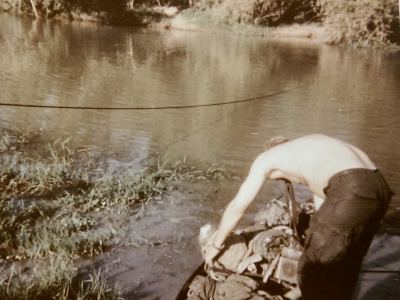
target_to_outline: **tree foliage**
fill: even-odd
[[[398,4],[397,0],[374,0],[370,1],[360,0],[318,0],[318,5],[324,21],[325,26],[329,34],[330,42],[335,43],[345,43],[359,45],[384,45],[390,42],[394,38],[393,33],[399,25],[398,12]]]
[[[159,19],[163,16],[152,10],[153,6],[175,6],[181,9],[192,8],[200,11],[205,10],[209,11],[217,22],[228,24],[250,24],[272,26],[276,26],[295,23],[322,22],[329,35],[329,42],[336,44],[343,43],[364,46],[386,45],[396,40],[400,41],[399,10],[398,0],[278,0],[144,0],[32,0],[41,15],[51,16],[62,14],[75,18],[81,13],[89,14],[102,12],[113,24],[145,25],[149,23],[146,19]],[[32,11],[31,4],[29,0],[0,0],[0,9],[6,10],[19,9],[28,13]],[[151,8],[146,10],[141,8]]]
[[[252,24],[274,26],[293,23],[303,23],[308,22],[317,18],[317,13],[315,9],[315,0],[249,0],[245,1],[237,0],[201,0],[197,2],[197,6],[202,9],[213,8],[216,12],[216,17],[229,24],[235,24],[237,23]]]

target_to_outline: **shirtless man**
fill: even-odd
[[[238,223],[247,208],[254,199],[261,188],[266,178],[273,179],[283,179],[306,185],[313,194],[313,198],[317,211],[312,218],[306,237],[304,252],[299,262],[298,273],[299,286],[304,300],[343,300],[350,299],[353,293],[362,261],[385,213],[392,193],[381,173],[364,152],[352,145],[328,136],[315,134],[289,141],[284,139],[273,139],[265,152],[261,153],[252,164],[249,174],[241,186],[237,194],[227,207],[223,215],[218,229],[213,239],[208,242],[204,255],[206,264],[210,265],[221,249],[226,238]]]

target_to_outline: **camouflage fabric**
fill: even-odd
[[[254,224],[229,236],[225,242],[224,248],[216,260],[213,267],[206,270],[207,276],[196,277],[189,288],[188,299],[239,300],[250,299],[255,300],[270,299],[284,299],[276,291],[287,292],[298,287],[297,282],[297,265],[301,252],[302,247],[295,237],[291,228],[287,226],[290,222],[287,205],[277,199],[270,201],[266,208],[255,216]],[[206,244],[205,237],[211,238],[217,228],[207,224],[201,231],[202,237],[198,239],[202,248]],[[282,288],[275,288],[275,294],[268,291],[268,283],[273,283]],[[312,212],[307,204],[308,212]]]

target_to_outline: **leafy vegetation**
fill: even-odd
[[[373,1],[351,0],[339,0],[335,1],[325,0],[319,0],[318,4],[325,24],[329,34],[329,41],[336,44],[341,43],[346,43],[358,46],[373,46],[386,45],[396,40],[395,32],[399,27],[399,8],[397,0],[379,0]]]
[[[187,9],[199,12],[209,12],[203,15],[207,18],[210,14],[213,21],[230,25],[243,24],[270,26],[277,26],[289,24],[314,22],[323,23],[328,33],[328,42],[336,44],[345,43],[358,46],[384,46],[394,42],[399,42],[399,5],[397,0],[376,0],[372,1],[352,0],[251,0],[244,1],[238,0],[110,0],[33,0],[36,10],[42,15],[51,16],[64,16],[75,19],[99,20],[116,24],[145,26],[171,16],[162,10],[152,9],[157,6],[175,6],[181,10]],[[0,0],[0,9],[33,13],[33,9],[30,1],[14,0]]]
[[[273,26],[296,23],[302,23],[309,22],[316,19],[318,15],[315,9],[315,0],[281,0],[277,1],[271,0],[250,0],[245,2],[238,0],[212,1],[211,0],[200,0],[197,5],[200,9],[211,9],[215,12],[214,17],[225,23],[231,24],[235,24],[239,23],[261,25]]]
[[[77,281],[78,271],[74,265],[74,260],[93,257],[104,252],[121,243],[127,217],[142,209],[146,203],[155,199],[160,199],[163,194],[173,189],[175,184],[195,180],[214,180],[225,176],[223,169],[214,166],[202,171],[183,162],[172,164],[158,161],[154,164],[138,170],[128,168],[119,170],[111,174],[107,173],[96,164],[89,148],[80,148],[73,150],[69,147],[69,140],[49,142],[40,134],[24,134],[20,131],[0,130],[0,232],[0,263],[13,267],[4,269],[0,273],[0,299],[93,299],[116,299],[116,291],[107,287],[101,274],[93,275],[89,281]],[[28,265],[28,271],[18,272],[15,263],[22,269]]]
[[[212,17],[222,23],[226,23],[231,25],[240,23],[257,25],[276,26],[288,24],[314,22],[322,23],[328,32],[328,42],[335,44],[344,43],[357,46],[386,46],[394,42],[399,42],[399,5],[397,0],[370,1],[354,0],[341,0],[337,1],[329,0],[250,0],[245,2],[238,0],[198,0],[197,5],[198,9],[212,12]]]

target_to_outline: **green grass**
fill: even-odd
[[[73,299],[95,299],[114,300],[123,299],[120,295],[122,294],[122,290],[117,284],[111,287],[108,285],[105,275],[107,273],[100,269],[94,270],[88,274],[83,278],[78,273],[77,269],[74,268],[72,259],[65,255],[53,255],[46,263],[42,262],[38,262],[29,279],[20,272],[13,264],[7,277],[3,277],[0,281],[0,298],[5,300],[58,299],[62,300]]]
[[[119,297],[118,289],[108,287],[103,274],[98,270],[82,281],[75,263],[78,259],[94,257],[124,243],[124,224],[129,216],[145,209],[145,205],[155,199],[159,199],[178,184],[198,180],[218,180],[229,176],[221,167],[211,166],[204,170],[191,166],[184,161],[172,164],[165,161],[158,160],[153,164],[140,169],[122,168],[112,173],[108,173],[99,167],[100,158],[94,156],[88,148],[70,149],[68,139],[64,140],[48,141],[42,133],[34,133],[24,134],[20,131],[0,129],[0,233],[0,264],[6,266],[0,272],[0,299],[115,299]]]

